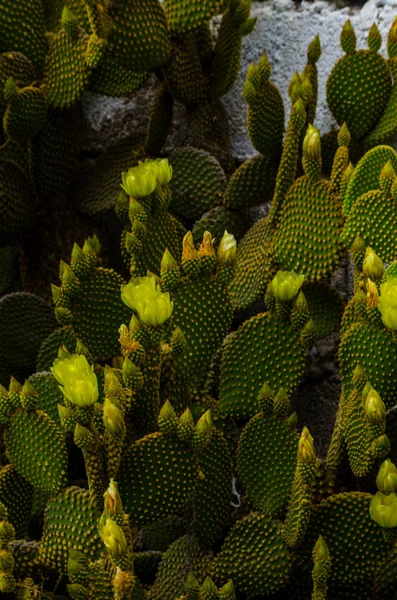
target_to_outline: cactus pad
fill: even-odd
[[[339,329],[343,312],[343,303],[341,298],[337,291],[328,284],[315,282],[306,284],[302,289],[308,305],[309,313],[310,317],[314,322],[317,337],[321,338],[329,335]]]
[[[56,496],[49,501],[45,511],[44,522],[44,527],[40,550],[40,560],[49,567],[57,570],[61,573],[67,574],[67,563],[71,549],[75,549],[84,554],[92,561],[97,559],[104,546],[99,537],[97,526],[100,515],[91,505],[88,491],[72,486]],[[76,528],[76,523],[80,524]]]
[[[222,547],[221,552],[217,555],[213,568],[219,578],[224,582],[232,579],[237,592],[244,592],[249,595],[271,595],[283,587],[288,582],[290,567],[290,559],[289,552],[281,538],[281,524],[277,521],[273,521],[260,513],[252,513],[236,523],[229,533]]]
[[[225,231],[233,235],[238,242],[248,230],[248,220],[246,216],[242,211],[225,208],[224,206],[216,206],[201,217],[194,225],[192,231],[193,238],[195,243],[201,242],[205,231],[210,231],[216,243],[221,240]]]
[[[356,366],[360,364],[373,388],[378,392],[387,408],[394,406],[397,392],[397,347],[389,332],[383,331],[367,323],[357,323],[352,325],[342,339],[339,350],[340,373],[343,385],[348,389]]]
[[[304,274],[309,281],[319,280],[331,275],[341,260],[342,250],[339,239],[342,222],[341,208],[337,197],[333,192],[329,183],[323,180],[312,182],[305,176],[298,179],[289,190],[285,198],[282,212],[280,225],[276,235],[275,248],[276,256],[282,268]]]
[[[75,349],[76,343],[76,339],[70,326],[66,326],[54,330],[41,344],[36,364],[36,371],[38,372],[49,371],[58,355],[58,351],[61,346],[65,345],[66,349],[72,354]]]
[[[37,393],[37,408],[47,414],[54,423],[62,430],[58,410],[58,404],[63,404],[63,395],[59,388],[58,383],[51,372],[39,372],[31,376],[29,380]]]
[[[226,178],[222,168],[216,159],[207,152],[191,147],[185,147],[177,150],[169,157],[173,168],[173,175],[170,185],[172,192],[171,210],[180,217],[196,220],[213,207],[220,203],[220,197],[226,185]]]
[[[17,410],[11,417],[5,429],[5,442],[7,455],[20,474],[35,487],[41,490],[56,493],[66,484],[67,456],[66,448],[62,434],[52,420],[42,411],[27,412],[26,410]]]
[[[38,133],[45,125],[47,114],[47,104],[44,94],[37,88],[30,86],[20,90],[15,102],[9,105],[6,110],[3,119],[3,126],[6,133],[11,138],[21,142],[26,141]]]
[[[199,467],[205,478],[199,480],[194,500],[195,524],[195,532],[200,545],[207,549],[217,541],[221,533],[230,509],[230,505],[232,489],[232,465],[230,451],[224,437],[218,430],[214,429],[209,444],[198,453]]]
[[[164,7],[170,29],[173,34],[181,35],[191,30],[197,30],[205,23],[221,11],[224,0],[200,0],[191,4],[190,0],[165,0]]]
[[[223,414],[240,418],[253,416],[259,409],[257,402],[257,397],[264,382],[267,382],[272,390],[278,390],[281,386],[289,396],[298,386],[305,364],[305,356],[296,333],[288,323],[276,319],[269,312],[258,315],[243,323],[234,335],[226,341],[223,353],[221,366],[219,406]]]
[[[170,438],[161,433],[154,433],[143,438],[131,446],[124,456],[119,473],[119,488],[125,510],[129,513],[131,524],[149,524],[181,509],[194,493],[197,480],[197,465],[193,452],[189,447],[175,439]],[[168,481],[180,482],[175,486],[169,488]]]
[[[0,162],[0,243],[5,244],[9,241],[27,234],[31,231],[35,217],[35,203],[30,184],[22,169],[15,163],[11,161]]]
[[[244,162],[234,173],[230,179],[224,194],[223,201],[225,207],[237,209],[238,208],[245,209],[265,203],[270,202],[273,196],[276,176],[276,166],[270,159],[265,156],[257,155]]]
[[[18,473],[13,465],[9,464],[0,469],[0,500],[7,508],[8,518],[15,530],[16,539],[24,538],[27,534],[27,529],[30,521],[33,498],[33,488],[31,484]]]

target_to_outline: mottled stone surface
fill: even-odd
[[[319,62],[319,102],[316,123],[322,133],[328,131],[333,122],[325,101],[325,83],[332,66],[342,54],[339,44],[339,36],[346,19],[350,18],[355,28],[359,47],[365,47],[365,38],[373,21],[377,23],[384,40],[382,48],[384,53],[386,34],[397,11],[397,0],[369,0],[362,6],[338,8],[335,4],[321,0],[297,4],[290,0],[269,0],[265,2],[252,2],[252,15],[257,17],[257,24],[253,33],[244,39],[240,73],[234,89],[223,99],[229,116],[232,151],[235,159],[244,160],[256,153],[247,135],[245,122],[246,108],[241,93],[246,71],[251,61],[257,61],[264,50],[269,55],[273,70],[272,79],[277,85],[285,100],[286,112],[290,109],[287,94],[288,83],[293,73],[304,68],[307,45],[319,33],[323,52]],[[123,137],[145,131],[154,87],[154,78],[150,78],[146,87],[130,99],[113,99],[90,93],[85,94],[83,101],[87,129],[85,133],[85,148],[91,150],[101,150]],[[181,105],[177,104],[170,143],[182,144],[185,132],[185,111]]]

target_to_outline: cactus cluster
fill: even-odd
[[[308,47],[306,68],[291,78],[289,115],[271,76],[271,64],[266,54],[248,68],[242,94],[247,104],[247,130],[257,154],[236,168],[228,143],[227,118],[220,98],[232,88],[239,70],[242,38],[255,28],[248,0],[0,0],[0,459],[0,594],[18,600],[240,600],[283,597],[302,600],[393,600],[397,587],[397,410],[397,154],[387,143],[397,131],[397,18],[389,29],[387,60],[380,55],[381,37],[375,24],[368,33],[367,50],[356,49],[356,36],[349,20],[341,33],[342,55],[327,80],[327,102],[340,128],[322,139],[315,125],[321,45],[318,35]],[[131,96],[149,77],[157,79],[146,136],[128,138],[106,149],[89,170],[80,161],[81,98],[85,89],[115,97]],[[298,419],[301,384],[313,349],[322,338],[338,335],[341,393],[331,441],[326,453]],[[183,146],[164,152],[176,100],[186,107],[187,131]],[[354,268],[354,288],[346,302],[335,283],[335,275],[348,260]],[[250,226],[250,208],[270,202],[269,214]]]

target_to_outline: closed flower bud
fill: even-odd
[[[382,261],[378,255],[372,250],[369,246],[366,250],[366,254],[363,263],[363,272],[365,276],[370,278],[374,280],[380,279],[383,275],[384,270]]]
[[[101,249],[101,246],[98,238],[95,234],[85,240],[82,250],[84,254],[88,255],[93,254],[99,254]]]
[[[379,294],[375,283],[370,279],[368,279],[366,283],[366,287],[367,291],[366,300],[367,306],[370,308],[375,308],[378,306],[379,300]]]
[[[212,429],[213,423],[212,425],[211,409],[209,409],[202,415],[197,423],[196,427],[196,431],[199,436],[204,438],[208,436],[210,433]]]
[[[313,554],[314,560],[317,560],[322,562],[326,561],[330,559],[330,555],[328,547],[323,537],[320,535],[314,547]]]
[[[22,388],[22,385],[16,380],[14,376],[11,376],[9,386],[9,392],[12,393],[17,393],[21,392]]]
[[[236,598],[236,593],[234,585],[232,580],[229,580],[224,586],[219,589],[219,596],[221,600],[235,600]]]
[[[179,423],[181,426],[189,428],[193,428],[194,424],[194,422],[192,414],[190,408],[187,408],[182,414],[179,419]]]
[[[218,248],[218,260],[225,265],[231,265],[235,262],[236,256],[236,241],[233,235],[228,233],[225,229],[225,231]]]
[[[62,293],[62,291],[61,287],[51,284],[51,291],[53,302],[56,303],[56,302],[60,297]]]
[[[21,393],[23,396],[28,397],[36,397],[37,395],[37,393],[35,389],[31,383],[27,380],[26,380],[22,388]]]
[[[217,597],[218,595],[218,589],[210,577],[207,576],[202,585],[202,590],[201,588],[202,593],[208,596],[213,597]]]
[[[123,531],[112,518],[106,515],[102,515],[99,524],[99,534],[107,549],[111,557],[115,559],[121,558],[127,552],[127,542]]]
[[[104,511],[106,515],[120,514],[122,511],[122,503],[120,495],[118,489],[118,484],[111,478],[109,486],[104,495]]]
[[[54,376],[60,385],[59,387],[64,395],[69,401],[77,406],[81,407],[93,405],[98,399],[99,395],[97,378],[94,372],[94,366],[89,364],[85,356],[74,354],[61,359],[56,359],[51,370]]]
[[[83,566],[88,566],[88,562],[86,557],[80,552],[74,549],[70,549],[67,565],[67,569],[68,575],[72,580],[74,575],[77,575],[81,571]]]
[[[155,190],[157,186],[157,180],[155,172],[150,168],[148,164],[140,163],[139,166],[133,167],[126,172],[122,172],[122,182],[121,186],[128,195],[138,199],[151,195]]]
[[[0,543],[2,544],[10,541],[14,539],[15,535],[15,531],[13,526],[7,521],[4,520],[0,521]]]
[[[12,553],[8,550],[7,549],[4,549],[0,550],[0,571],[12,571],[12,570],[14,566],[14,561]]]
[[[389,528],[397,527],[397,496],[393,493],[388,495],[381,492],[377,492],[376,495],[372,498],[370,506],[370,515],[375,522],[382,527]]]
[[[386,415],[386,409],[385,405],[380,396],[373,388],[368,394],[366,398],[364,407],[367,417],[370,422],[375,424],[384,422]]]
[[[168,292],[163,293],[153,276],[132,278],[129,283],[121,286],[121,296],[124,303],[131,308],[137,311],[141,321],[147,325],[158,326],[162,325],[171,316],[173,308],[173,303]]]
[[[309,123],[303,143],[303,152],[306,158],[311,159],[317,159],[321,157],[321,149],[320,134],[318,129],[310,124]]]
[[[384,325],[391,330],[397,330],[397,278],[388,275],[386,282],[380,286],[380,294],[378,307],[381,314]]]
[[[391,493],[395,493],[397,490],[397,470],[396,466],[392,463],[390,459],[386,459],[382,464],[379,470],[376,481],[379,490],[386,494]]]
[[[103,409],[103,422],[106,430],[112,435],[116,435],[123,432],[125,425],[123,412],[121,410],[109,397],[106,397],[104,402]]]
[[[316,458],[316,452],[314,446],[313,439],[307,427],[304,427],[301,434],[298,444],[298,459],[301,463],[305,464],[309,464],[315,462]]]
[[[85,260],[85,254],[77,243],[74,243],[71,256],[72,260],[77,263],[77,262],[81,262]]]
[[[304,281],[304,275],[299,275],[293,272],[283,271],[278,271],[278,272],[271,282],[271,290],[275,298],[280,301],[291,301],[298,293]]]
[[[309,45],[307,52],[307,55],[308,63],[313,64],[315,64],[319,59],[321,55],[321,45],[319,35],[316,35],[315,37]]]
[[[160,268],[160,272],[162,273],[167,272],[173,269],[178,268],[178,264],[170,252],[166,249],[162,257]]]
[[[182,250],[182,262],[197,258],[197,251],[195,247],[192,232],[188,231],[183,239]]]

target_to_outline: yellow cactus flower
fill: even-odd
[[[119,407],[108,397],[106,397],[104,402],[103,409],[103,421],[105,429],[112,435],[116,435],[121,433],[124,428],[124,418],[123,413]]]
[[[163,186],[169,183],[172,177],[173,172],[173,168],[169,163],[168,159],[158,159],[152,162],[151,167],[155,173],[158,185]]]
[[[387,281],[380,286],[380,295],[378,307],[381,314],[384,325],[391,330],[397,330],[397,278],[392,276],[388,276]]]
[[[231,265],[235,262],[236,254],[236,241],[235,237],[226,230],[220,242],[218,250],[218,257],[220,262],[226,265]]]
[[[158,326],[162,325],[171,316],[173,308],[173,303],[168,292],[163,293],[153,276],[132,278],[128,284],[121,286],[121,296],[124,303],[137,312],[141,321],[147,325]]]
[[[397,527],[397,497],[395,493],[388,494],[384,494],[381,492],[377,492],[375,496],[372,498],[370,506],[370,515],[375,522],[382,527],[387,528]]]
[[[378,306],[379,300],[379,294],[375,283],[370,279],[368,279],[366,283],[367,295],[367,306],[370,308],[375,308]]]
[[[291,301],[296,296],[304,281],[304,275],[297,274],[293,272],[283,271],[278,271],[271,283],[271,289],[274,297],[280,301]]]
[[[122,172],[122,182],[121,186],[128,195],[136,198],[140,198],[148,196],[154,192],[157,186],[157,180],[155,171],[151,167],[149,163],[140,163],[137,167],[132,167],[126,172]]]
[[[56,359],[51,370],[55,378],[59,382],[59,387],[65,397],[72,403],[80,407],[93,405],[98,399],[99,394],[97,378],[94,372],[94,366],[89,364],[85,356],[83,355],[72,354],[65,357]]]

